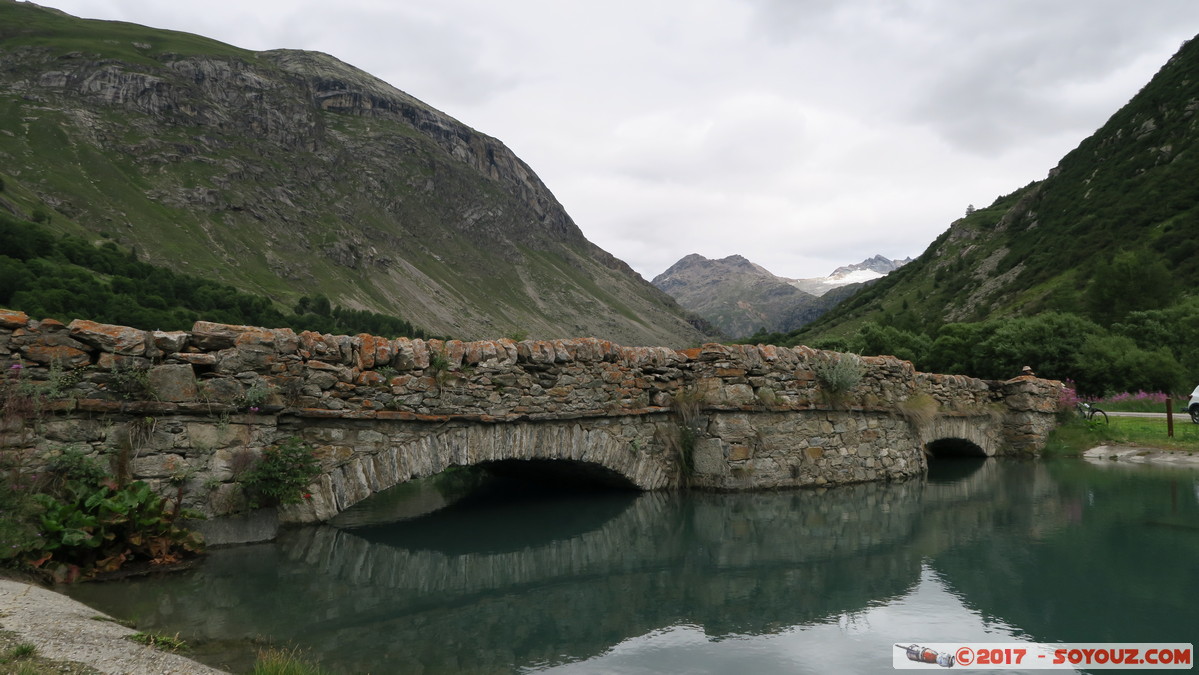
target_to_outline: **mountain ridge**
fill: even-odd
[[[743,337],[759,331],[773,332],[793,330],[814,320],[849,295],[862,284],[878,278],[907,261],[893,261],[878,255],[856,264],[839,267],[829,277],[794,279],[779,276],[738,254],[719,259],[709,259],[698,254],[688,254],[655,278],[650,283],[673,296],[684,309],[702,317],[727,336]],[[859,279],[850,277],[864,273]]]
[[[1158,292],[1135,292],[1118,313],[1159,308],[1169,299],[1170,288],[1188,292],[1199,284],[1199,245],[1194,234],[1199,223],[1199,186],[1192,177],[1199,174],[1199,115],[1199,40],[1187,41],[1134,97],[1048,171],[1046,178],[1027,184],[952,222],[915,261],[805,328],[807,336],[844,335],[865,321],[899,319],[902,302],[908,304],[906,324],[936,326],[946,322],[978,321],[994,315],[1024,316],[1046,311],[1080,312],[1108,325],[1114,318],[1093,300],[1109,280],[1107,266],[1122,254],[1136,254],[1147,269],[1163,264],[1172,276]]]
[[[255,291],[287,307],[301,296],[321,294],[346,307],[393,313],[437,333],[467,338],[519,333],[535,337],[597,336],[627,344],[691,345],[704,337],[672,299],[651,286],[622,261],[590,242],[531,168],[504,145],[362,71],[325,54],[287,50],[251,52],[197,36],[124,23],[86,20],[9,0],[0,0],[0,102],[8,122],[0,122],[0,150],[7,208],[30,220],[39,215],[61,232],[105,238],[132,249],[144,259]]]

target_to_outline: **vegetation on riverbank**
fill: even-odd
[[[177,525],[175,520],[184,514],[178,505],[158,495],[143,481],[128,482],[109,476],[99,463],[75,451],[67,450],[50,460],[42,472],[26,471],[20,453],[8,449],[0,455],[0,508],[6,516],[0,523],[0,565],[33,571],[54,582],[71,582],[136,564],[162,565],[177,563],[200,552],[204,546],[199,535]]]
[[[259,653],[252,675],[325,675],[326,671],[317,665],[307,660],[296,650],[270,649]]]
[[[30,642],[15,632],[7,631],[0,631],[0,673],[18,675],[100,675],[101,671],[81,663],[47,658]]]
[[[28,432],[45,424],[49,405],[62,398],[62,375],[52,367],[49,381],[25,377],[25,368],[18,361],[0,374],[0,568],[32,573],[48,581],[68,583],[101,575],[179,568],[204,550],[201,536],[180,524],[183,519],[201,516],[182,507],[192,471],[170,464],[171,473],[159,482],[133,481],[131,464],[157,421],[152,417],[134,417],[102,447],[32,443]],[[311,448],[293,437],[263,451],[261,456],[247,452],[239,458],[239,478],[245,504],[251,508],[298,503],[309,496],[305,490],[320,469]]]
[[[1058,426],[1050,435],[1044,451],[1045,456],[1079,456],[1087,450],[1102,445],[1117,445],[1194,452],[1199,448],[1199,425],[1193,424],[1186,415],[1175,415],[1173,437],[1167,436],[1167,420],[1163,418],[1126,417],[1110,415],[1107,423],[1100,421],[1086,421],[1076,416]]]
[[[1088,403],[1105,411],[1112,412],[1166,413],[1166,403],[1170,396],[1162,392],[1147,392],[1142,390],[1135,392],[1124,392],[1112,395],[1087,399]],[[1174,397],[1174,410],[1176,414],[1185,414],[1187,397]]]

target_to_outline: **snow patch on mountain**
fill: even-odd
[[[867,282],[878,279],[910,262],[912,258],[908,258],[901,260],[891,260],[879,254],[860,263],[839,267],[826,277],[822,277],[802,279],[788,279],[788,283],[797,288],[814,295],[820,296],[835,288],[850,284]]]

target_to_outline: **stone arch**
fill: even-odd
[[[516,460],[567,461],[596,466],[619,477],[640,490],[654,490],[673,486],[677,480],[677,472],[668,454],[646,452],[620,434],[619,424],[570,421],[543,421],[494,424],[448,424],[406,442],[384,444],[378,451],[355,454],[320,477],[317,489],[305,503],[280,509],[280,520],[284,522],[325,521],[373,494],[412,479],[437,474],[452,466],[466,466]]]
[[[920,435],[920,439],[928,453],[935,457],[949,455],[987,457],[994,456],[1000,444],[995,420],[989,416],[943,416],[938,417],[924,429]]]
[[[988,456],[984,449],[970,440],[959,438],[942,438],[929,442],[925,446],[931,458],[956,457],[967,457],[984,458]]]
[[[481,462],[475,465],[485,467],[493,474],[502,476],[515,477],[554,486],[568,486],[572,489],[586,489],[590,487],[601,489],[630,490],[640,490],[629,478],[598,463],[536,458],[530,459],[509,459]]]

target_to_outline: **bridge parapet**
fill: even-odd
[[[1029,378],[998,382],[916,372],[911,363],[888,356],[861,357],[858,377],[834,387],[823,370],[832,361],[859,358],[799,347],[706,344],[699,348],[628,347],[593,338],[472,342],[330,335],[198,321],[190,332],[145,331],[87,321],[30,320],[24,313],[0,310],[0,359],[9,391],[31,391],[45,420],[35,426],[8,414],[0,428],[0,445],[51,454],[66,443],[82,446],[97,454],[135,444],[134,473],[151,481],[168,482],[184,475],[194,485],[190,505],[212,513],[236,506],[236,470],[252,456],[290,436],[300,436],[317,448],[326,471],[310,502],[288,517],[321,521],[379,489],[454,465],[513,459],[560,459],[598,464],[646,490],[687,484],[719,490],[837,484],[912,476],[924,470],[922,446],[948,426],[934,421],[957,417],[981,426],[967,441],[987,440],[985,454],[1037,451],[1052,425],[1060,383]],[[152,419],[151,434],[134,428]],[[513,442],[539,446],[503,448]]]

